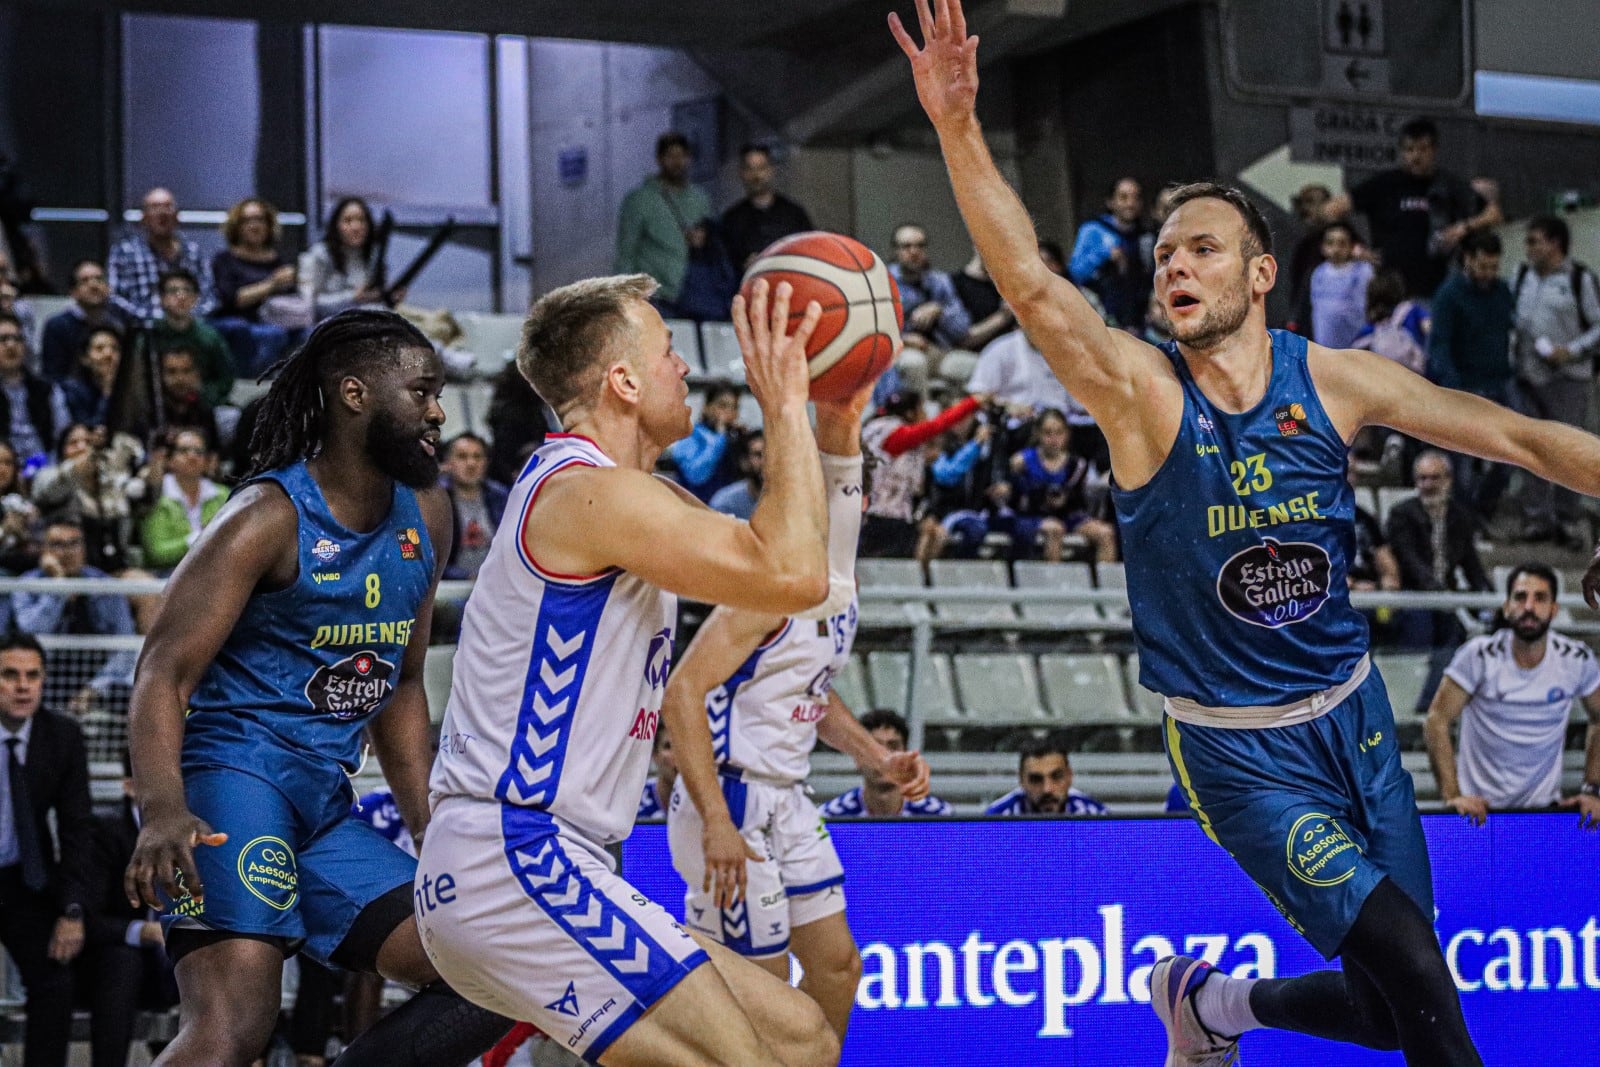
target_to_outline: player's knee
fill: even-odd
[[[784,1045],[781,1054],[792,1067],[836,1067],[841,1053],[841,1042],[818,1004],[808,997],[803,999],[797,1017],[797,1031]]]
[[[831,945],[815,959],[807,962],[806,973],[834,988],[848,988],[853,991],[859,984],[862,972],[862,959],[853,939],[837,945]]]
[[[203,1012],[185,1020],[179,1036],[162,1060],[180,1064],[243,1066],[255,1062],[271,1038],[277,1019],[276,1004],[271,1012],[257,1011],[240,1004],[240,1010],[222,1018]]]

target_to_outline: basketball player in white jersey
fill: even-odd
[[[686,882],[686,924],[786,980],[792,950],[804,973],[800,988],[819,1003],[842,1041],[862,968],[859,954],[845,918],[844,872],[820,813],[805,791],[811,752],[818,738],[894,781],[911,801],[928,795],[928,766],[915,752],[891,752],[860,725],[830,684],[849,658],[857,623],[854,571],[862,508],[861,413],[871,396],[871,385],[847,402],[816,404],[816,431],[829,507],[829,602],[796,618],[721,606],[710,614],[672,672],[661,713],[672,735],[680,775],[668,807],[669,839],[675,868]]]
[[[792,334],[788,332],[789,285],[756,285],[748,308],[736,300],[733,317],[751,389],[762,408],[768,451],[765,491],[749,524],[714,512],[650,472],[661,450],[690,431],[685,365],[650,298],[656,283],[639,275],[585,281],[550,292],[529,313],[518,358],[519,370],[560,417],[566,432],[550,436],[522,470],[466,611],[431,785],[434,816],[419,859],[415,901],[424,947],[465,997],[530,1023],[585,1059],[614,1067],[718,1064],[797,1067],[835,1064],[840,1046],[818,1007],[802,994],[713,942],[696,939],[616,874],[605,849],[630,834],[648,766],[672,649],[676,594],[780,614],[807,610],[827,597],[826,520],[821,470],[806,413],[808,374],[804,347],[821,314],[814,302]]]
[[[1548,630],[1557,612],[1558,578],[1553,570],[1542,564],[1522,564],[1509,574],[1501,628],[1468,641],[1457,651],[1431,704],[1424,729],[1428,750],[1444,802],[1479,826],[1485,822],[1489,808],[1544,808],[1558,803],[1579,810],[1581,825],[1594,830],[1600,823],[1600,665],[1588,646]],[[1560,794],[1562,754],[1572,700],[1581,698],[1589,719],[1584,786],[1577,795],[1562,802]],[[1459,760],[1451,742],[1450,725],[1461,720]]]

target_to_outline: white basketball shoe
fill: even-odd
[[[1152,970],[1150,978],[1151,1004],[1167,1031],[1169,1047],[1164,1067],[1238,1067],[1240,1060],[1237,1040],[1218,1037],[1202,1026],[1194,1007],[1194,994],[1206,980],[1215,974],[1208,963],[1185,956],[1172,956],[1158,962]]]

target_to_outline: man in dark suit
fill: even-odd
[[[16,962],[27,991],[24,1067],[64,1067],[73,1007],[73,978],[69,964],[81,951],[85,938],[85,907],[89,900],[93,823],[84,740],[78,725],[69,718],[42,709],[45,656],[36,637],[14,633],[0,640],[0,809],[0,942]],[[47,817],[53,810],[59,840],[53,840]]]
[[[88,905],[85,947],[75,966],[79,987],[91,1012],[92,1067],[123,1067],[126,1063],[139,1008],[167,1008],[176,1002],[176,985],[163,949],[163,931],[153,912],[128,903],[122,877],[135,849],[139,829],[133,803],[130,759],[124,750],[123,806],[116,816],[96,816],[94,823],[92,869],[92,897]]]

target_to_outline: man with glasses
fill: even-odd
[[[27,354],[24,331],[20,320],[13,314],[0,311],[0,431],[8,436],[19,458],[25,461],[31,456],[48,451],[58,431],[66,426],[70,419],[65,400],[59,387],[33,374],[26,366]]]
[[[971,327],[971,317],[959,298],[949,273],[932,268],[928,252],[928,239],[924,229],[916,225],[903,225],[893,233],[894,259],[888,268],[899,287],[905,318],[905,341],[907,346],[926,350],[932,346],[942,351],[958,345]]]
[[[140,232],[122,240],[113,248],[109,261],[109,280],[114,299],[121,308],[145,324],[153,323],[163,316],[159,298],[161,276],[170,271],[184,268],[198,280],[198,312],[203,315],[211,310],[214,300],[208,264],[201,258],[198,245],[185,237],[178,228],[178,210],[175,199],[168,189],[156,187],[143,197]]]
[[[17,592],[11,595],[12,613],[18,630],[31,634],[123,636],[136,634],[130,601],[122,594],[45,593]],[[54,706],[66,706],[81,718],[93,708],[115,701],[119,720],[125,713],[137,654],[131,649],[110,653],[72,649],[51,652],[50,677],[45,698]],[[86,563],[85,535],[79,523],[62,520],[46,525],[38,567],[23,574],[22,578],[108,578],[107,572]],[[105,740],[108,760],[126,743],[125,729],[116,730]]]
[[[112,300],[106,272],[99,262],[84,259],[73,267],[70,293],[73,303],[45,322],[40,347],[40,369],[44,378],[60,384],[73,373],[89,333],[95,328],[109,325],[126,334],[130,323],[128,317]]]

